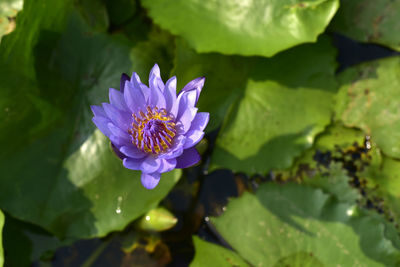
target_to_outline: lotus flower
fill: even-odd
[[[165,84],[161,78],[159,67],[156,63],[149,74],[149,87],[142,83],[138,75],[133,73],[131,79],[127,74],[122,74],[119,91],[110,87],[109,94],[110,103],[104,103],[100,106],[90,106],[94,114],[93,122],[102,133],[109,138],[116,153],[122,160],[125,168],[142,171],[141,182],[146,189],[154,189],[160,181],[161,174],[177,168],[184,168],[189,167],[199,162],[200,156],[194,146],[203,138],[205,128],[209,120],[209,113],[203,112],[197,112],[196,104],[205,81],[204,77],[197,78],[188,83],[177,96],[176,91],[177,82],[176,77],[170,78]]]

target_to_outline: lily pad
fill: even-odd
[[[193,260],[190,265],[192,267],[215,266],[226,267],[238,266],[243,267],[249,266],[243,259],[234,252],[220,246],[208,242],[203,240],[198,237],[194,236],[193,240],[195,248],[195,256]]]
[[[238,56],[226,56],[216,53],[200,54],[191,49],[185,41],[178,39],[176,43],[176,50],[175,65],[172,73],[177,76],[178,88],[181,88],[195,77],[206,76],[206,81],[198,105],[199,109],[210,113],[210,121],[207,127],[208,131],[214,130],[220,126],[229,108],[235,100],[243,95],[243,90],[246,85],[249,69],[254,63],[254,58],[249,58]]]
[[[329,39],[324,37],[316,44],[303,45],[281,53],[270,59],[257,58],[253,60],[243,94],[231,108],[229,113],[226,117],[216,142],[216,146],[212,156],[212,169],[219,168],[227,168],[248,173],[263,173],[275,168],[288,168],[292,163],[293,159],[312,145],[315,137],[320,132],[329,124],[333,109],[333,97],[336,91],[336,83],[334,77],[335,65],[335,51],[331,45]]]
[[[278,52],[305,42],[315,42],[318,35],[322,33],[332,18],[339,6],[339,0],[308,0],[304,1],[296,0],[273,0],[239,1],[226,0],[216,1],[179,0],[172,3],[164,0],[142,0],[142,4],[149,10],[150,17],[163,28],[186,39],[197,52],[219,52],[225,54],[258,55],[270,57]]]
[[[280,185],[269,183],[259,187],[256,196],[246,192],[241,198],[232,200],[229,204],[225,213],[221,217],[211,219],[218,231],[224,238],[238,253],[242,257],[254,266],[282,266],[283,261],[291,266],[304,266],[311,263],[316,264],[311,266],[329,266],[333,265],[350,266],[398,266],[400,253],[385,236],[385,227],[377,218],[366,216],[357,210],[354,205],[338,201],[335,197],[324,193],[320,190],[297,184]]]
[[[378,206],[385,214],[388,217],[397,224],[400,223],[400,176],[399,178],[400,161],[383,155],[379,160],[377,164],[370,166],[362,172],[359,175],[368,181],[367,187],[372,191],[374,197],[371,197],[372,205]]]
[[[387,46],[395,50],[400,51],[400,22],[398,18],[400,17],[400,0],[383,0],[379,1],[369,0],[352,0],[350,1],[341,1],[341,6],[333,20],[331,28],[336,31],[349,37],[362,42],[371,42]]]
[[[89,106],[107,101],[109,87],[119,88],[119,79],[122,72],[130,72],[132,65],[130,58],[133,45],[122,35],[112,36],[94,31],[81,17],[80,13],[76,10],[72,1],[26,1],[23,13],[19,16],[16,30],[5,38],[1,44],[0,55],[0,76],[4,77],[0,82],[0,118],[2,122],[0,126],[0,141],[3,145],[0,154],[0,186],[2,190],[0,197],[0,207],[16,218],[37,224],[61,238],[86,238],[105,235],[111,231],[121,230],[130,222],[156,206],[160,200],[164,198],[180,177],[180,171],[173,171],[163,176],[157,189],[148,191],[140,184],[140,173],[123,168],[122,163],[114,154],[106,137],[96,130],[91,120],[92,116]],[[35,17],[34,24],[29,22]]]
[[[360,128],[367,134],[371,136],[371,140],[377,144],[378,148],[382,150],[386,155],[400,159],[400,110],[398,106],[400,99],[400,92],[398,89],[400,82],[400,57],[391,57],[362,64],[348,69],[339,75],[339,81],[341,85],[336,102],[337,118],[343,121],[346,126]]]

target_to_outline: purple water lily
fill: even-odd
[[[154,189],[159,182],[162,173],[170,171],[176,168],[184,168],[192,166],[200,160],[200,156],[194,146],[203,138],[205,128],[209,120],[209,113],[203,112],[197,113],[196,104],[205,81],[204,77],[197,78],[188,83],[177,96],[176,91],[176,76],[172,77],[164,84],[161,78],[159,68],[156,63],[149,74],[149,87],[142,83],[138,75],[133,73],[131,79],[127,74],[122,74],[119,91],[110,87],[109,94],[110,103],[104,103],[100,106],[90,106],[94,114],[93,121],[103,134],[109,138],[116,153],[123,161],[123,165],[129,169],[142,171],[141,182],[146,189]]]

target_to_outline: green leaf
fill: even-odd
[[[128,20],[134,16],[137,10],[136,1],[134,0],[104,0],[105,4],[107,8],[108,14],[110,18],[110,22],[116,25],[120,25],[127,22]]]
[[[199,99],[198,106],[200,111],[209,112],[211,117],[207,129],[208,131],[213,130],[220,126],[226,114],[228,109],[233,102],[243,94],[242,92],[246,85],[247,76],[250,68],[254,63],[254,59],[237,56],[225,56],[217,53],[201,54],[197,53],[193,50],[182,40],[178,40],[176,46],[176,51],[175,66],[173,73],[177,76],[178,88],[181,88],[196,77],[206,76],[206,81]]]
[[[149,14],[157,24],[176,35],[180,35],[187,40],[192,47],[198,52],[219,52],[225,54],[260,55],[269,57],[283,50],[304,42],[315,42],[319,34],[323,32],[338,8],[339,0],[308,0],[304,1],[296,0],[276,0],[238,1],[227,0],[208,2],[210,1],[179,0],[172,3],[164,0],[142,0],[142,4],[149,10]]]
[[[0,4],[0,42],[1,40],[3,35],[5,35],[13,31],[15,27],[15,21],[17,13],[22,9],[23,5],[23,0],[2,0]]]
[[[398,266],[400,257],[400,253],[385,236],[385,227],[377,218],[365,216],[362,212],[358,212],[352,204],[338,202],[335,197],[325,194],[321,190],[295,184],[280,185],[270,183],[260,186],[255,196],[247,192],[240,198],[232,200],[229,204],[225,213],[221,217],[211,219],[218,231],[239,254],[254,266],[280,266],[284,263],[294,266],[328,266],[334,265],[349,266]]]
[[[400,157],[400,125],[400,112],[397,104],[400,99],[400,92],[397,87],[400,82],[400,57],[394,57],[370,62],[350,68],[339,75],[339,79],[341,86],[337,98],[336,112],[338,119],[342,120],[346,126],[360,128],[366,132],[382,151],[385,154],[399,159]]]
[[[130,43],[124,36],[118,35],[111,36],[93,31],[83,20],[71,1],[41,1],[27,1],[20,16],[16,30],[4,38],[1,44],[0,57],[0,91],[0,143],[4,144],[0,153],[0,186],[2,190],[0,197],[0,207],[16,218],[35,223],[62,238],[86,238],[105,235],[111,231],[121,230],[130,222],[156,206],[160,200],[164,198],[180,177],[180,171],[174,171],[163,175],[159,186],[154,190],[145,190],[141,184],[139,172],[126,169],[122,166],[122,162],[115,156],[106,137],[95,128],[91,120],[92,116],[90,105],[107,101],[109,87],[119,88],[119,80],[122,72],[128,72],[132,67],[130,56],[135,43]],[[33,23],[29,23],[34,16]]]
[[[79,9],[82,15],[86,22],[93,30],[105,32],[109,26],[109,20],[108,15],[105,4],[101,1],[95,0],[76,0],[76,5]]]
[[[30,266],[34,262],[41,260],[50,260],[56,249],[62,246],[68,245],[68,243],[62,242],[52,235],[35,225],[20,221],[10,216],[6,216],[5,221],[3,237],[3,244],[5,253],[7,256],[5,259],[5,266]]]
[[[335,52],[328,39],[322,38],[317,44],[300,46],[280,54],[270,59],[257,58],[251,67],[245,89],[244,94],[230,110],[220,131],[212,158],[212,168],[229,168],[235,171],[243,171],[249,173],[266,172],[274,168],[288,168],[292,163],[293,159],[312,145],[315,136],[329,124],[333,106],[333,97],[336,90],[336,84],[334,79],[335,61]]]
[[[399,19],[400,13],[400,0],[383,0],[379,1],[369,0],[353,0],[351,1],[341,1],[341,7],[333,20],[331,28],[336,31],[349,37],[362,42],[371,42],[387,46],[400,52],[400,23]]]
[[[2,230],[3,232],[4,220],[4,216],[2,212],[0,210],[0,267],[2,267],[4,262],[3,245],[2,237],[3,235]]]
[[[242,267],[249,266],[243,259],[234,252],[220,246],[204,241],[198,237],[193,236],[193,240],[195,248],[195,256],[193,260],[190,265],[192,267],[214,266],[223,267],[227,267],[238,266]]]
[[[371,193],[374,197],[369,197],[372,201],[376,198],[382,198],[383,201],[381,203],[374,201],[373,204],[376,204],[382,207],[385,211],[385,215],[392,219],[397,225],[400,221],[400,176],[399,178],[400,161],[391,158],[383,155],[381,158],[374,160],[378,163],[371,165],[362,172],[361,171],[360,176],[365,178],[368,182],[367,186],[371,189]]]

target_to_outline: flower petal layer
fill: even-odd
[[[109,90],[109,98],[110,102],[112,105],[120,110],[127,112],[129,111],[129,110],[125,102],[124,95],[119,91],[115,89],[111,88]]]
[[[141,178],[142,185],[147,189],[154,189],[158,184],[160,180],[161,174],[157,172],[153,172],[155,173],[142,173]]]
[[[200,77],[193,80],[183,87],[182,91],[188,91],[195,90],[196,92],[196,98],[195,103],[197,103],[199,97],[202,89],[204,85],[205,81],[205,77]]]
[[[139,76],[134,72],[131,77],[123,73],[120,82],[120,90],[109,88],[109,103],[103,103],[101,107],[97,106],[90,106],[94,115],[92,120],[99,129],[110,139],[112,147],[117,156],[122,159],[125,168],[142,171],[141,182],[146,189],[154,189],[159,182],[162,173],[170,171],[176,168],[184,168],[189,167],[200,161],[200,155],[194,147],[204,136],[204,130],[209,120],[209,113],[198,113],[196,105],[201,91],[204,85],[205,77],[200,77],[188,83],[177,96],[176,91],[177,81],[176,77],[172,77],[164,85],[159,67],[156,63],[149,74],[149,87],[142,83]],[[135,146],[141,144],[141,149]]]
[[[164,84],[161,77],[160,73],[160,69],[158,65],[156,63],[150,72],[149,79],[149,84],[150,90],[158,89],[159,91],[163,92],[164,90]]]
[[[163,94],[164,94],[165,99],[166,103],[166,110],[169,112],[176,101],[177,97],[176,96],[176,92],[177,80],[175,76],[171,77],[166,83]]]
[[[193,147],[183,151],[183,154],[176,159],[177,161],[176,168],[186,168],[194,165],[199,162],[201,158],[199,154],[195,148]]]
[[[145,97],[141,89],[136,87],[131,83],[130,82],[126,82],[125,86],[124,97],[126,103],[131,112],[131,113],[135,113],[139,111],[140,110],[144,110],[145,104],[146,104]]]
[[[120,89],[121,93],[124,93],[124,90],[126,81],[129,81],[130,79],[130,78],[127,74],[123,73],[121,76],[120,83]]]

